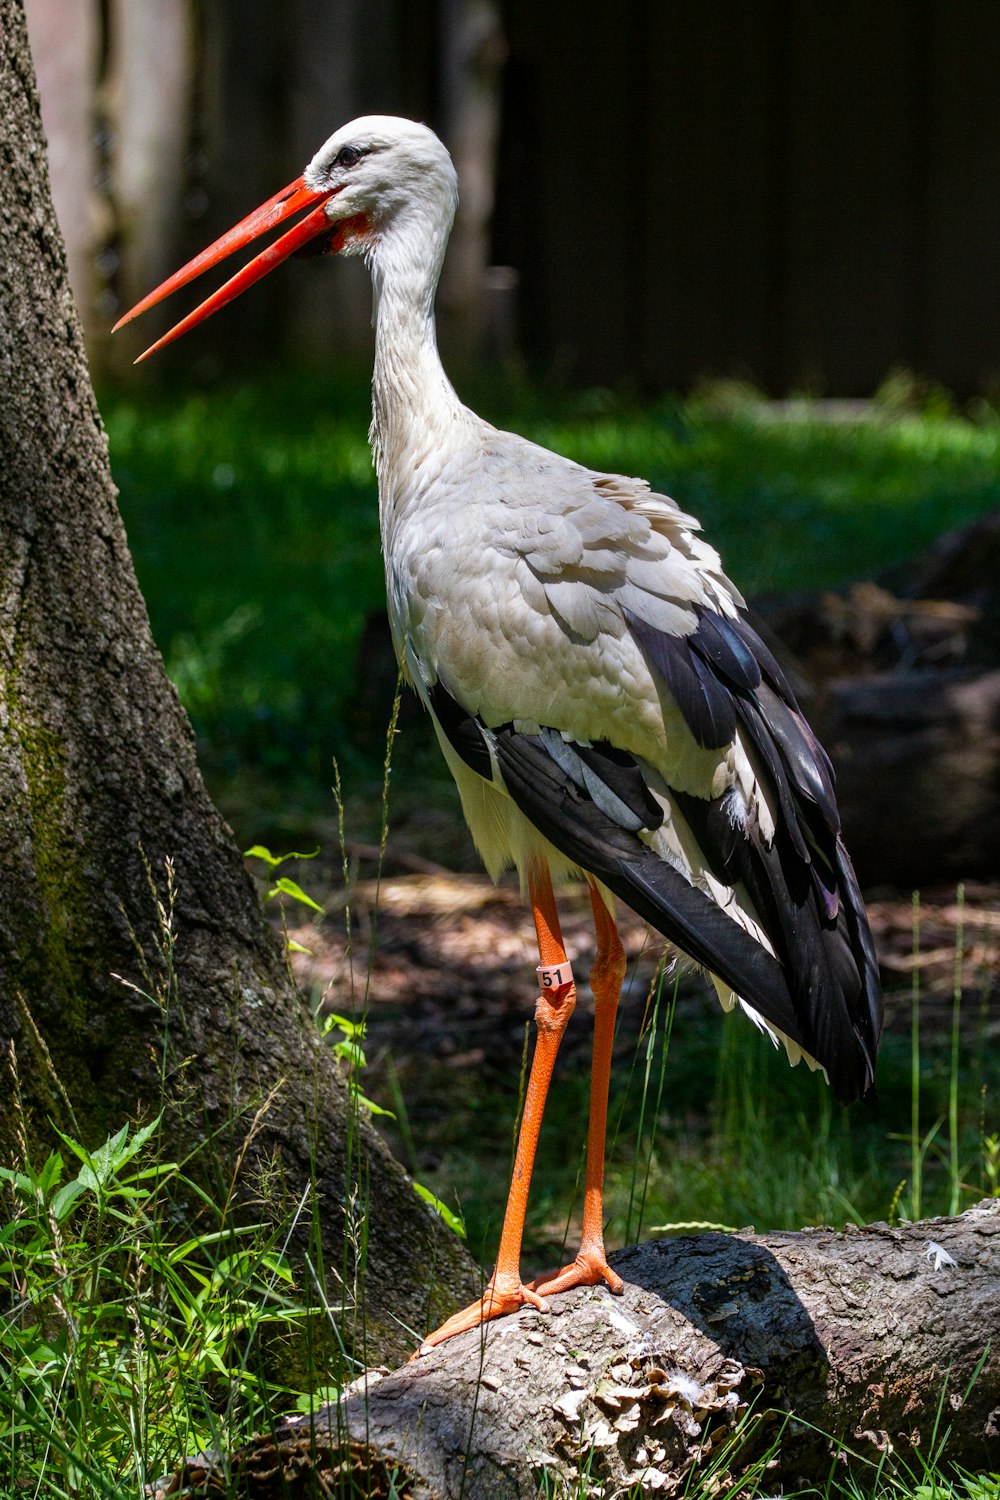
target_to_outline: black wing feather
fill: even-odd
[[[476,716],[469,714],[446,689],[439,680],[430,690],[429,695],[432,712],[455,750],[470,768],[487,781],[493,781],[493,768],[488,745],[482,731],[483,726]]]
[[[662,807],[651,794],[641,771],[632,757],[607,742],[595,747],[580,745],[575,747],[580,758],[640,819],[639,826],[648,830],[654,830],[662,824],[664,816]]]
[[[703,608],[695,607],[700,626],[690,638],[690,645],[723,676],[732,688],[751,693],[762,682],[759,662],[730,621]]]
[[[745,732],[745,740],[754,760],[756,773],[771,789],[778,803],[780,813],[779,824],[793,844],[798,855],[804,864],[808,864],[811,856],[799,819],[786,766],[779,747],[769,733],[756,695],[740,699],[738,711],[741,726]]]
[[[731,696],[722,682],[710,671],[706,670],[700,656],[691,649],[692,636],[680,636],[661,631],[627,611],[625,615],[632,635],[638,643],[651,669],[666,685],[697,743],[706,748],[721,748],[731,742],[735,728],[735,711]]]
[[[766,683],[762,683],[756,694],[756,700],[770,736],[778,747],[795,790],[817,807],[830,827],[840,829],[840,820],[835,795],[833,771],[824,751],[801,714],[787,703]]]
[[[740,639],[756,661],[762,674],[785,701],[791,705],[795,704],[795,695],[781,667],[758,633],[743,615],[723,620],[725,629]],[[723,617],[713,616],[718,621]]]
[[[635,832],[618,826],[551,760],[540,737],[521,733],[508,724],[489,732],[506,789],[519,808],[558,850],[600,880],[690,957],[719,976],[781,1030],[797,1038],[799,1022],[782,966],[708,897],[643,843]]]

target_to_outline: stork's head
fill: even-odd
[[[325,213],[332,224],[348,225],[336,247],[344,253],[356,253],[384,233],[394,221],[412,216],[429,217],[449,228],[457,205],[457,177],[450,156],[434,132],[420,123],[389,116],[366,116],[341,128],[321,147],[307,167],[302,181],[315,193],[326,196]]]
[[[362,117],[342,127],[320,148],[302,175],[254,211],[139,302],[114,327],[119,328],[230,255],[308,208],[309,212],[140,356],[141,360],[197,325],[294,253],[374,253],[384,237],[409,225],[423,224],[443,240],[451,226],[457,203],[457,176],[447,150],[428,127],[406,119],[377,115]]]

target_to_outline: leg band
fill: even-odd
[[[543,991],[553,990],[563,988],[573,984],[574,980],[572,968],[570,962],[566,961],[556,965],[539,965],[536,969],[541,987]]]

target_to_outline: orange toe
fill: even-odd
[[[614,1294],[621,1295],[624,1289],[624,1282],[607,1263],[603,1250],[581,1250],[574,1261],[559,1271],[537,1277],[529,1284],[532,1291],[543,1292],[547,1296],[579,1286],[596,1285],[603,1280]]]
[[[546,1311],[546,1302],[534,1289],[534,1285],[525,1285],[518,1280],[500,1283],[492,1280],[488,1284],[481,1299],[451,1317],[424,1340],[417,1352],[418,1356],[458,1334],[479,1326],[485,1322],[512,1312],[527,1304],[541,1311]]]

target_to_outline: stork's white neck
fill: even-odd
[[[379,239],[371,255],[374,296],[375,343],[372,442],[383,504],[392,499],[400,472],[412,468],[417,457],[431,446],[444,444],[464,410],[442,366],[437,346],[433,303],[452,221],[414,209],[394,222]]]

